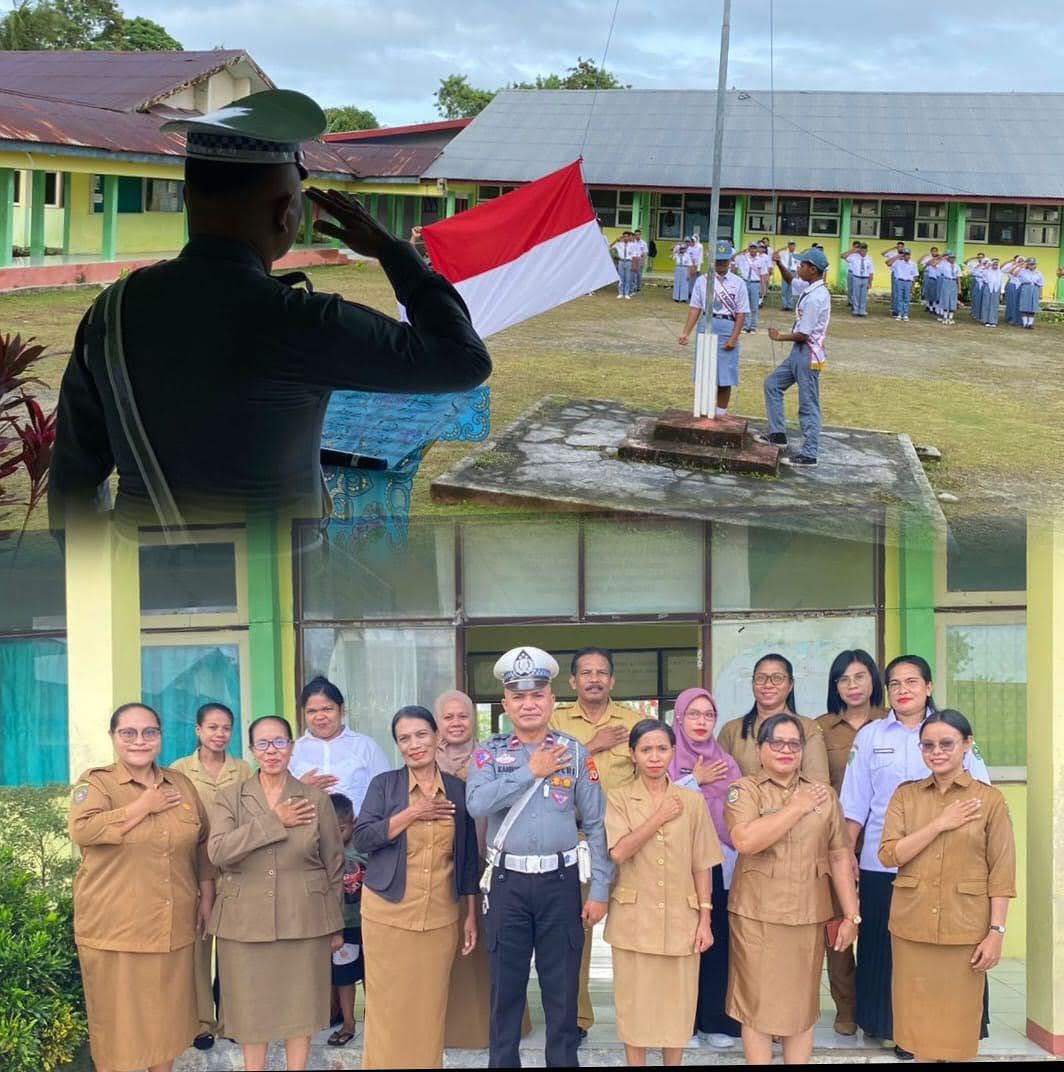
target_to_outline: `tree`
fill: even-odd
[[[626,89],[632,86],[620,83],[616,76],[604,68],[599,67],[592,61],[578,56],[577,64],[567,69],[565,76],[552,73],[546,76],[537,76],[534,82],[511,83],[507,88],[524,89]]]
[[[476,88],[469,84],[467,76],[458,74],[452,74],[441,80],[439,88],[434,95],[436,109],[444,119],[470,118],[483,110],[494,97],[495,92]]]
[[[116,0],[17,0],[14,7],[0,20],[0,47],[6,50],[67,50],[176,51],[183,47],[162,26],[149,19],[138,17],[126,20]]]
[[[380,125],[376,117],[372,112],[353,105],[328,107],[324,110],[328,123],[327,131],[331,133],[347,131],[377,129]]]

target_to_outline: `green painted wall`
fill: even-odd
[[[152,253],[178,251],[184,243],[184,212],[144,212],[140,213],[119,213],[117,223],[116,250],[117,254],[147,252]],[[99,254],[102,248],[104,215],[93,211],[91,196],[92,176],[85,173],[72,174],[71,191],[70,253]],[[61,219],[59,237],[56,246],[62,243]]]
[[[273,515],[248,517],[247,526],[247,570],[249,619],[250,709],[252,719],[267,714],[290,714],[284,691],[284,675],[282,669],[282,601],[277,520]]]

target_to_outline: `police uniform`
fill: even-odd
[[[780,839],[758,853],[740,853],[728,901],[731,935],[727,1012],[738,1021],[762,1033],[790,1037],[812,1028],[820,1018],[820,984],[825,942],[825,923],[833,917],[829,854],[850,847],[838,798],[832,792],[827,802],[802,818]],[[765,771],[739,780],[730,787],[724,815],[730,832],[737,825],[782,810],[801,783],[810,781],[799,773],[786,788]]]
[[[226,753],[223,766],[217,778],[213,778],[203,765],[197,748],[192,754],[175,760],[171,769],[181,772],[191,781],[208,814],[218,792],[231,785],[241,783],[252,776],[251,766],[244,760],[236,758]],[[217,1029],[215,1001],[213,990],[213,963],[214,945],[213,936],[208,935],[206,940],[200,940],[194,943],[194,954],[197,1008],[200,1024],[200,1034],[214,1034]]]
[[[586,746],[599,729],[609,726],[620,726],[629,731],[642,718],[636,711],[610,700],[603,716],[596,722],[591,721],[579,702],[556,706],[549,725],[554,730],[574,738]],[[605,794],[628,785],[636,778],[627,737],[606,751],[597,753],[593,758],[599,773],[602,790]],[[578,1027],[584,1031],[589,1030],[595,1020],[589,989],[589,982],[592,941],[589,933],[585,939],[580,968],[580,983],[578,999]],[[586,899],[587,887],[582,888]]]
[[[701,793],[670,784],[665,792],[681,802],[682,813],[659,828],[653,837],[635,855],[619,865],[604,936],[612,948],[617,1035],[630,1046],[682,1048],[688,1044],[696,1017],[700,956],[694,949],[694,939],[699,920],[700,902],[693,878],[694,871],[709,871],[723,862],[721,846]],[[649,820],[659,804],[639,777],[607,795],[606,831],[609,848]]]
[[[534,951],[546,1023],[545,1063],[552,1066],[575,1066],[578,1062],[577,995],[580,958],[584,942],[577,861],[578,827],[586,836],[591,858],[590,900],[606,903],[614,871],[606,851],[604,824],[605,803],[596,765],[576,739],[549,730],[543,744],[568,746],[570,765],[538,783],[528,768],[532,752],[540,746],[524,745],[516,735],[496,734],[476,750],[467,785],[467,805],[470,815],[486,817],[489,852],[510,809],[536,786],[511,827],[490,871],[485,928],[491,960],[492,992],[490,1063],[493,1067],[518,1067],[521,1022],[526,996],[531,956]],[[558,671],[557,663],[546,653],[531,647],[510,650],[495,665],[495,675],[509,689],[523,690],[546,687]]]
[[[258,250],[234,239],[194,233],[177,258],[144,268],[104,291],[80,323],[60,391],[49,484],[49,505],[53,527],[62,527],[66,510],[96,510],[113,469],[118,471],[118,503],[146,509],[152,500],[138,461],[149,454],[131,422],[126,392],[116,397],[105,352],[105,339],[119,339],[140,424],[178,510],[232,510],[242,504],[291,508],[303,516],[320,517],[324,504],[320,465],[321,428],[332,390],[449,393],[475,387],[490,374],[490,356],[471,324],[465,304],[453,286],[429,268],[406,241],[389,240],[379,260],[409,318],[407,325],[334,294],[314,294],[271,275]],[[250,95],[211,115],[167,122],[165,130],[188,130],[188,156],[226,163],[291,163],[306,177],[300,144],[316,139],[327,123],[312,100],[292,91],[272,90]],[[112,295],[121,296],[121,330],[107,333],[107,311]]]
[[[69,819],[69,835],[81,851],[81,862],[73,884],[74,934],[84,986],[91,1055],[96,1065],[112,1069],[134,1069],[158,1065],[174,1059],[190,1045],[198,1030],[194,961],[199,883],[216,877],[207,856],[208,816],[190,780],[169,768],[153,768],[153,778],[181,794],[181,804],[144,817],[136,826],[122,834],[120,828],[127,820],[126,808],[137,801],[145,789],[121,762],[84,771],[73,788]],[[160,1000],[165,1003],[165,1015],[159,1015]]]
[[[894,1038],[898,1045],[926,1060],[969,1061],[977,1056],[986,976],[971,969],[972,950],[989,934],[991,897],[1015,898],[1016,857],[1014,835],[1003,794],[961,770],[943,795],[938,789],[933,776],[901,785],[894,794],[887,809],[879,852],[883,866],[897,866],[896,842],[930,824],[949,803],[977,798],[983,803],[978,817],[956,829],[941,833],[918,855],[899,868],[895,878],[889,925],[892,938]]]
[[[892,957],[888,930],[894,871],[879,860],[878,852],[889,802],[900,784],[924,777],[927,771],[919,747],[919,725],[911,728],[900,721],[891,709],[884,718],[867,723],[856,736],[844,776],[840,798],[845,818],[862,826],[863,842],[859,860],[859,896],[862,924],[856,959],[856,1021],[865,1033],[886,1039],[893,1038],[891,991]],[[964,769],[979,781],[989,784],[990,776],[976,746],[964,757]]]
[[[759,724],[755,722],[748,736],[742,736],[742,718],[736,718],[724,723],[718,734],[718,741],[721,747],[733,757],[744,775],[755,775],[761,772],[759,749],[756,740]],[[806,738],[800,769],[802,775],[812,781],[829,784],[830,778],[828,759],[821,727],[816,720],[799,715],[795,716],[801,724]]]

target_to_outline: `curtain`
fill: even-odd
[[[196,749],[195,714],[199,706],[210,701],[225,704],[234,712],[234,733],[229,751],[236,756],[242,755],[243,742],[240,700],[239,648],[234,644],[213,645],[164,645],[143,647],[141,653],[142,691],[144,701],[159,712],[163,728],[163,744],[160,761],[164,766]]]
[[[47,638],[0,639],[0,786],[67,784],[69,780],[69,742],[66,644],[64,640]]]

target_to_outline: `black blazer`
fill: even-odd
[[[368,857],[364,883],[389,902],[400,902],[405,894],[407,839],[405,831],[392,840],[388,838],[389,819],[409,806],[409,773],[405,766],[399,769],[378,774],[370,782],[353,833],[353,846]],[[446,797],[455,804],[454,870],[456,899],[478,893],[479,859],[475,824],[465,805],[465,783],[457,777],[441,772]]]

